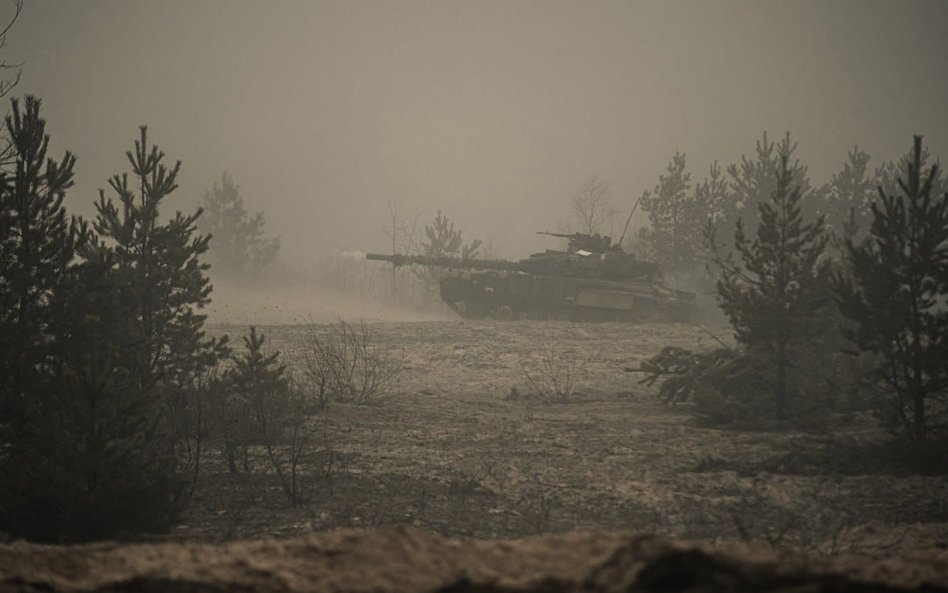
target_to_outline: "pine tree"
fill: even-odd
[[[873,181],[873,189],[876,193],[880,186],[886,195],[896,195],[901,193],[900,180],[914,163],[915,158],[914,147],[894,161],[885,162],[875,169]],[[948,181],[938,160],[933,158],[928,149],[923,146],[919,157],[919,163],[922,179],[931,176],[931,192],[933,196],[940,196],[948,190]],[[872,197],[877,198],[878,194]]]
[[[726,179],[718,162],[714,160],[709,167],[709,175],[695,187],[695,202],[703,209],[704,217],[704,222],[713,224],[725,217],[730,201],[729,187]]]
[[[872,205],[872,220],[869,237],[859,244],[849,239],[846,245],[847,258],[851,263],[851,274],[834,276],[834,286],[841,312],[855,324],[846,335],[860,349],[877,354],[881,360],[877,378],[892,394],[883,411],[913,440],[922,441],[930,434],[931,422],[928,411],[928,402],[946,399],[948,388],[948,315],[944,305],[948,290],[948,192],[935,193],[939,172],[937,165],[930,167],[925,175],[925,157],[920,136],[915,136],[912,157],[897,182],[898,192],[894,193],[881,184],[879,188],[880,200]]]
[[[12,171],[0,174],[0,425],[17,432],[26,426],[24,415],[31,399],[43,384],[44,363],[49,352],[51,337],[47,323],[51,298],[72,262],[85,229],[81,222],[67,215],[63,202],[66,190],[72,185],[75,157],[67,151],[59,161],[47,157],[49,138],[45,130],[45,121],[40,115],[41,100],[27,95],[22,110],[19,101],[13,99],[11,114],[5,118],[6,130],[12,146]]]
[[[475,257],[482,241],[476,239],[466,244],[463,241],[462,232],[455,227],[442,212],[438,211],[431,225],[425,225],[425,234],[428,240],[421,245],[423,254],[430,257],[458,257],[464,259]]]
[[[242,457],[244,471],[249,471],[247,459],[247,446],[252,443],[275,440],[275,431],[279,430],[279,419],[273,414],[280,409],[280,398],[284,397],[289,389],[285,365],[279,364],[279,352],[267,354],[264,350],[265,336],[256,332],[256,328],[251,326],[249,335],[243,337],[245,352],[232,357],[233,366],[226,375],[227,392],[218,414],[223,429],[224,443],[224,453],[230,473],[237,473],[241,467],[238,463]]]
[[[289,390],[289,384],[286,374],[286,366],[280,363],[280,352],[267,353],[264,348],[266,341],[265,335],[256,333],[256,328],[251,325],[249,334],[243,337],[245,352],[232,358],[234,366],[229,375],[229,379],[234,391],[249,403],[247,408],[265,440],[277,440],[272,435],[281,428],[278,423],[279,418],[274,416],[274,412],[281,410],[280,400],[285,397]]]
[[[786,159],[791,175],[791,184],[799,189],[803,204],[821,202],[824,190],[811,187],[806,167],[793,157],[798,145],[792,141],[788,131],[779,144],[769,141],[765,132],[755,146],[756,158],[749,158],[743,155],[740,165],[732,164],[727,169],[730,180],[730,191],[731,199],[723,217],[716,225],[716,234],[720,237],[732,237],[738,218],[743,220],[744,227],[753,231],[759,223],[758,217],[759,205],[769,200],[777,186],[778,174],[782,167],[782,162]]]
[[[167,409],[153,387],[142,386],[137,377],[119,363],[126,349],[136,347],[126,342],[122,280],[114,271],[113,254],[101,249],[70,270],[53,300],[49,324],[58,339],[51,353],[52,371],[29,416],[29,432],[9,469],[14,478],[1,507],[11,513],[3,518],[5,529],[17,535],[40,541],[83,541],[167,530],[182,510],[187,491],[173,447],[173,432],[168,423]]]
[[[701,224],[701,242],[700,251],[706,263],[709,257],[713,257],[718,247],[717,243],[718,239],[719,227],[725,224],[726,220],[732,213],[733,198],[727,181],[718,162],[714,160],[709,167],[709,175],[695,187],[695,200],[702,213],[700,220]]]
[[[128,188],[126,176],[113,178],[113,187],[122,190],[122,212],[101,197],[95,228],[106,240],[87,232],[80,222],[67,219],[61,205],[71,174],[72,157],[41,167],[46,146],[37,102],[29,102],[21,120],[15,103],[9,125],[17,142],[17,175],[4,198],[4,254],[14,300],[25,313],[9,319],[26,319],[39,345],[20,349],[31,375],[17,379],[29,405],[19,407],[22,422],[0,461],[0,529],[13,534],[46,541],[87,540],[168,529],[182,509],[186,494],[177,445],[183,436],[169,413],[176,401],[185,397],[198,372],[213,363],[223,343],[202,338],[202,318],[192,310],[205,302],[209,288],[198,258],[207,240],[192,237],[193,218],[180,216],[165,225],[157,223],[159,201],[174,188],[174,172],[163,168],[157,148],[146,154],[144,133],[132,161],[142,189],[138,200]]]
[[[40,115],[41,100],[27,95],[23,108],[14,98],[10,115],[5,118],[10,170],[0,173],[0,447],[4,452],[0,460],[0,530],[23,535],[37,525],[36,518],[44,516],[33,486],[43,481],[31,480],[31,473],[43,465],[49,455],[39,449],[48,445],[50,433],[37,423],[49,409],[47,401],[56,388],[57,366],[53,357],[62,341],[51,321],[56,309],[55,302],[72,268],[75,252],[85,235],[82,222],[68,216],[63,204],[66,191],[72,184],[75,159],[68,151],[58,162],[47,156],[49,141],[44,120]]]
[[[686,171],[686,160],[684,155],[676,153],[666,169],[667,175],[659,175],[659,182],[652,192],[644,192],[641,202],[643,210],[648,212],[650,226],[642,235],[645,251],[653,256],[670,272],[684,271],[696,265],[701,251],[700,230],[704,222],[704,214],[702,206],[698,203],[696,194],[691,192],[691,176]]]
[[[205,272],[210,267],[199,258],[207,251],[209,237],[196,234],[196,223],[202,211],[187,216],[178,211],[168,222],[159,222],[159,212],[162,201],[177,188],[176,179],[181,162],[169,170],[162,162],[164,155],[155,145],[148,149],[146,127],[142,126],[134,151],[126,152],[137,187],[130,186],[128,173],[116,175],[108,180],[119,201],[118,207],[101,189],[93,228],[104,241],[96,244],[93,250],[111,253],[115,272],[120,279],[126,344],[133,347],[126,348],[121,362],[137,379],[141,387],[158,387],[170,391],[186,389],[201,372],[212,366],[223,352],[223,341],[206,339],[202,327],[206,317],[198,311],[210,302],[211,286]]]
[[[231,176],[224,172],[219,186],[215,184],[210,190],[205,191],[202,200],[203,215],[199,220],[201,231],[211,236],[209,256],[214,271],[220,271],[229,276],[234,277],[250,272],[258,272],[274,260],[280,248],[280,237],[266,238],[264,229],[266,221],[264,212],[258,212],[252,216],[248,212],[238,187]]]
[[[108,181],[118,195],[119,207],[101,191],[93,227],[97,235],[80,249],[82,259],[58,299],[54,326],[65,337],[56,355],[59,364],[58,387],[41,422],[45,433],[57,433],[57,447],[46,454],[51,485],[59,475],[63,485],[45,496],[51,505],[68,510],[69,519],[60,521],[59,534],[72,539],[89,539],[168,529],[181,511],[187,494],[181,454],[194,426],[181,410],[192,411],[199,379],[225,351],[224,340],[206,339],[202,328],[205,317],[197,311],[209,301],[210,288],[200,256],[207,248],[207,238],[195,235],[195,221],[200,212],[186,217],[179,212],[169,222],[159,222],[161,201],[175,189],[180,162],[171,170],[162,165],[163,154],[154,146],[149,150],[144,126],[134,151],[127,153],[139,193],[131,189],[128,174],[114,176]]]
[[[821,258],[827,242],[823,229],[823,219],[805,225],[801,213],[801,188],[793,185],[793,173],[784,155],[777,173],[776,186],[769,201],[759,204],[759,224],[753,241],[747,237],[742,219],[737,220],[734,245],[743,265],[717,255],[715,262],[721,269],[717,284],[720,305],[734,328],[737,340],[752,352],[759,352],[767,360],[774,373],[771,385],[775,401],[775,414],[778,421],[789,418],[793,393],[790,373],[793,368],[796,345],[821,331],[816,316],[827,299],[824,289],[827,272]]]
[[[439,210],[431,224],[425,226],[425,235],[428,240],[421,243],[421,253],[425,256],[435,258],[458,258],[463,259],[476,258],[482,241],[476,239],[464,244],[461,231]],[[447,272],[442,268],[427,266],[420,269],[415,268],[415,273],[424,279],[430,284],[438,282]]]
[[[817,211],[826,215],[827,223],[827,230],[833,233],[837,241],[860,234],[865,235],[871,218],[871,205],[875,198],[874,180],[868,173],[869,154],[855,146],[847,155],[847,161],[840,172],[834,174],[826,189],[824,203],[812,205]]]
[[[280,363],[280,352],[265,352],[266,336],[257,333],[255,327],[251,327],[249,335],[243,337],[245,352],[232,358],[234,366],[228,374],[227,380],[230,386],[231,405],[237,405],[229,409],[228,415],[249,413],[249,423],[244,423],[241,417],[239,425],[247,432],[231,436],[239,437],[231,443],[238,445],[227,449],[228,461],[233,470],[232,452],[245,447],[250,439],[261,443],[266,451],[269,464],[276,472],[291,504],[296,505],[301,502],[301,487],[300,462],[307,443],[305,431],[305,417],[302,411],[302,401],[292,388],[286,372],[286,366]]]

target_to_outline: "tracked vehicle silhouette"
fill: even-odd
[[[698,309],[696,293],[671,288],[663,281],[661,271],[656,263],[641,260],[624,252],[606,236],[577,233],[571,234],[540,232],[546,235],[568,239],[567,251],[547,250],[518,261],[469,259],[368,253],[366,259],[390,262],[395,266],[418,265],[446,268],[447,272],[439,282],[440,294],[445,303],[461,317],[467,319],[491,318],[502,321],[521,319],[557,319],[579,321],[688,321]]]

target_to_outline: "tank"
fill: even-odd
[[[547,250],[518,261],[473,259],[368,253],[365,259],[391,262],[394,266],[419,265],[444,268],[448,271],[439,282],[440,296],[451,309],[464,319],[481,319],[488,317],[503,321],[522,319],[558,319],[580,321],[688,321],[697,312],[697,297],[695,293],[672,288],[663,281],[660,268],[656,263],[642,260],[624,252],[606,236],[577,233],[571,234],[540,232],[545,235],[568,239],[567,251]]]

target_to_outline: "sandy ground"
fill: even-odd
[[[291,539],[244,541],[222,544],[104,544],[66,548],[19,544],[0,546],[0,590],[12,592],[220,592],[227,591],[340,593],[344,592],[569,593],[616,593],[641,591],[738,592],[841,592],[948,591],[948,551],[873,561],[865,557],[848,556],[831,559],[778,556],[748,546],[708,547],[656,537],[614,533],[578,532],[517,540],[450,540],[425,531],[403,528],[371,532],[346,530]]]

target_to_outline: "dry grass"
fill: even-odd
[[[832,471],[808,466],[807,447],[820,445],[823,436],[797,432],[735,432],[694,426],[686,409],[661,404],[654,391],[622,371],[670,344],[694,349],[712,346],[699,330],[687,325],[427,322],[372,325],[375,335],[400,348],[404,359],[397,395],[378,407],[344,403],[329,406],[324,423],[335,457],[333,473],[303,509],[287,508],[277,484],[263,478],[253,485],[229,478],[213,454],[185,527],[176,531],[176,537],[207,539],[261,535],[285,535],[344,526],[416,525],[450,535],[487,537],[523,535],[580,528],[632,529],[714,541],[752,539],[787,549],[845,551],[856,544],[864,551],[929,547],[948,540],[948,514],[941,494],[948,490],[947,478]],[[512,386],[523,386],[523,364],[542,363],[546,355],[574,360],[583,378],[566,401],[551,406],[541,399],[509,399]],[[265,327],[274,347],[284,352],[293,366],[303,359],[297,342],[305,327]],[[846,418],[835,442],[866,442],[882,437],[871,418]],[[240,523],[225,533],[235,509],[240,509]],[[304,460],[315,468],[326,460]]]

